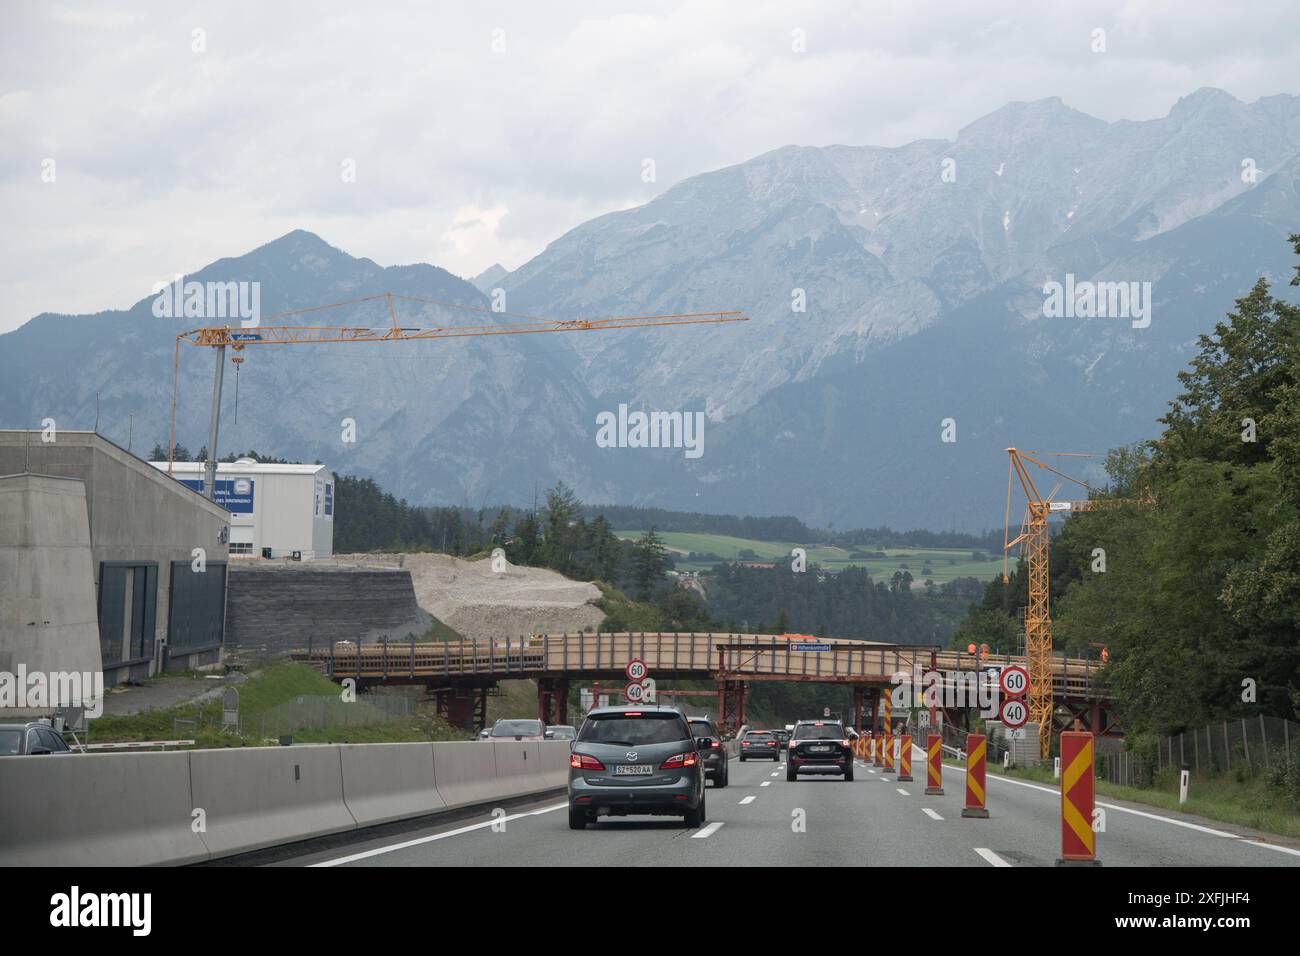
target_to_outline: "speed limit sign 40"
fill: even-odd
[[[633,681],[628,683],[625,689],[625,696],[628,701],[632,703],[639,703],[644,700],[646,693],[646,688],[639,681]]]
[[[1028,718],[1028,709],[1024,701],[1018,697],[1003,702],[1000,709],[1000,719],[1005,727],[1013,729],[1023,727]]]
[[[1028,690],[1029,677],[1025,667],[1018,665],[1013,665],[1003,669],[1000,676],[1000,686],[1002,691],[1006,696],[1013,697],[1024,695]]]

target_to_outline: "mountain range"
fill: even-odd
[[[921,140],[901,147],[789,146],[680,182],[643,206],[594,218],[561,236],[513,273],[497,265],[468,281],[428,264],[382,267],[301,230],[186,277],[198,281],[258,281],[263,317],[389,292],[448,305],[398,300],[402,326],[493,321],[454,306],[569,318],[724,310],[745,311],[749,322],[693,327],[458,339],[430,342],[246,348],[236,377],[227,367],[220,450],[258,448],[370,477],[412,503],[529,505],[538,490],[562,478],[586,501],[730,513],[793,514],[814,525],[984,529],[999,524],[1005,507],[1006,447],[1093,453],[1152,436],[1197,340],[1263,274],[1283,295],[1294,264],[1286,236],[1300,230],[1300,97],[1282,94],[1243,104],[1224,91],[1202,88],[1156,120],[1105,122],[1051,99],[1008,105],[960,130],[954,140]],[[98,408],[101,432],[138,450],[166,441],[175,335],[203,321],[157,318],[147,296],[128,310],[77,316],[42,314],[0,338],[0,424],[89,427]],[[597,416],[620,409],[704,413],[703,450],[598,446]],[[1044,316],[1045,283],[1123,283],[1150,290],[1150,325],[1121,316]],[[206,442],[212,366],[209,350],[181,345],[178,439],[194,450]],[[388,326],[383,299],[284,319],[306,325]],[[344,418],[356,420],[356,443],[342,442]],[[1097,480],[1100,458],[1073,470]]]

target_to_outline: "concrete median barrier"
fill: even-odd
[[[344,802],[358,826],[368,826],[437,812],[447,808],[435,785],[433,745],[428,743],[340,744],[340,752]]]
[[[496,757],[497,793],[502,796],[516,796],[545,788],[539,742],[510,742],[492,744]]]
[[[344,803],[340,749],[339,745],[302,747],[234,748],[226,750],[200,750],[189,753],[194,805],[205,809],[207,828],[204,841],[214,856],[225,856],[356,828],[356,821]]]
[[[563,788],[567,786],[569,774],[569,756],[571,752],[571,747],[569,741],[545,741],[540,744],[541,765],[543,772],[543,781],[546,786],[558,788]]]
[[[0,759],[0,866],[132,866],[164,863],[181,864],[207,860],[209,851],[200,835],[191,830],[192,814],[189,752],[17,757]]]
[[[489,802],[504,795],[497,786],[495,749],[497,745],[479,742],[437,742],[432,744],[436,787],[447,808],[451,809],[472,804]]]

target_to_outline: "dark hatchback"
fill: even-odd
[[[799,773],[818,774],[842,774],[846,781],[853,781],[854,773],[851,741],[843,725],[836,721],[822,720],[818,721],[800,721],[795,725],[789,746],[787,761],[787,781],[795,781]]]
[[[706,779],[712,780],[715,788],[725,788],[729,781],[729,756],[716,725],[708,717],[690,717],[689,722],[691,731],[698,741],[707,737],[709,743],[708,747],[699,751],[704,766]]]
[[[743,762],[749,759],[771,759],[775,761],[780,761],[781,749],[779,740],[773,731],[751,731],[746,733],[740,744],[740,760]]]
[[[687,827],[698,828],[706,820],[705,775],[700,750],[709,748],[708,738],[694,738],[686,717],[675,708],[615,707],[592,709],[571,749],[568,795],[570,829],[581,829],[601,816],[654,815],[682,815]]]
[[[61,754],[69,754],[71,751],[62,736],[44,722],[33,722],[0,724],[0,757],[7,756]]]

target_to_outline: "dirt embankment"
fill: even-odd
[[[538,633],[574,632],[599,626],[605,614],[590,603],[601,596],[595,584],[574,581],[550,570],[506,564],[504,571],[493,571],[490,559],[469,561],[442,554],[411,553],[384,555],[336,555],[331,560],[336,563],[406,568],[410,573],[418,605],[466,638],[515,637]]]

